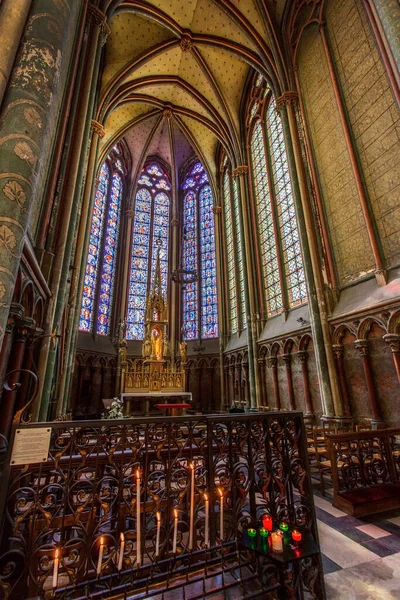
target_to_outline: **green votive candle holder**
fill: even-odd
[[[257,533],[255,529],[251,528],[250,528],[246,531],[248,532],[248,536],[252,538],[254,538],[255,537]]]
[[[263,538],[267,538],[269,534],[269,531],[265,528],[260,528],[259,531],[261,537]]]
[[[285,522],[281,522],[279,526],[279,529],[285,533],[287,533],[289,531],[289,527],[288,523]]]

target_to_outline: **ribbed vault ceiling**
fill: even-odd
[[[279,77],[270,45],[276,43],[276,29],[286,1],[234,0],[110,0],[105,8],[109,16],[110,34],[107,41],[101,83],[100,103],[97,117],[105,129],[105,136],[101,142],[101,159],[115,142],[124,137],[131,151],[133,162],[133,173],[137,173],[148,155],[158,155],[176,170],[194,153],[199,154],[213,179],[216,171],[216,150],[218,142],[222,143],[231,157],[233,164],[240,164],[242,158],[239,140],[240,124],[239,114],[243,90],[250,67],[254,67],[277,82]]]

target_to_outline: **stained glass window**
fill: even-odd
[[[269,147],[271,158],[280,233],[284,258],[284,267],[287,285],[289,305],[294,306],[303,302],[307,299],[307,292],[296,217],[293,197],[281,120],[276,109],[275,100],[272,96],[267,113],[267,126]]]
[[[111,316],[116,264],[121,201],[122,197],[122,180],[118,173],[113,175],[108,211],[103,254],[103,261],[101,273],[96,330],[98,334],[105,335],[110,335]]]
[[[187,340],[214,338],[218,336],[218,309],[216,264],[215,231],[213,207],[213,198],[207,175],[201,163],[197,161],[191,169],[189,176],[185,178],[182,186],[184,190],[188,190],[184,197],[183,204],[183,226],[182,265],[184,269],[197,272],[200,281],[191,283],[185,285],[182,294],[182,315],[183,337]]]
[[[133,227],[133,238],[127,316],[127,339],[133,339],[140,340],[144,338],[146,301],[154,276],[157,253],[157,240],[161,239],[162,243],[160,251],[160,256],[163,292],[167,295],[170,203],[169,196],[163,191],[156,191],[160,189],[170,190],[170,185],[163,170],[156,163],[152,163],[144,169],[138,181],[139,188],[136,197]]]
[[[239,215],[240,208],[239,201],[238,182],[236,178],[233,182],[233,204],[234,220],[237,244],[236,245],[236,251],[237,268],[239,287],[239,296],[241,320],[242,327],[244,330],[247,326],[245,298],[244,264],[243,252],[244,242],[240,225],[240,213]]]
[[[236,284],[235,259],[233,229],[233,219],[231,203],[230,178],[226,170],[223,177],[223,196],[224,216],[225,226],[226,248],[227,270],[227,278],[229,305],[229,317],[230,333],[232,334],[238,331],[237,299]]]
[[[79,325],[79,329],[83,331],[91,331],[93,323],[95,300],[98,277],[98,271],[100,259],[100,254],[104,224],[105,210],[107,202],[107,198],[109,182],[109,169],[105,162],[102,166],[99,177],[99,183],[95,195],[90,234],[88,254],[84,281],[84,285],[80,315]]]

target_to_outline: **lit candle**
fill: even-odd
[[[255,529],[251,528],[250,527],[247,531],[249,536],[251,537],[255,537],[257,532],[256,531]]]
[[[285,522],[281,522],[279,526],[279,529],[283,532],[285,533],[289,531],[289,525]]]
[[[271,536],[272,544],[272,550],[277,553],[279,553],[283,552],[283,536],[281,531],[274,531],[276,532],[272,532]]]
[[[161,517],[161,513],[159,512],[156,513],[157,526],[156,545],[156,552],[155,554],[157,558],[159,555],[159,549],[160,537]]]
[[[268,529],[267,529],[263,527],[264,528],[260,528],[259,532],[261,537],[267,538],[269,534],[269,533]]]
[[[299,543],[302,539],[302,535],[300,531],[294,530],[292,532],[292,538],[294,542]]]
[[[178,520],[178,510],[176,509],[174,509],[174,525],[173,544],[173,552],[175,555],[176,551],[177,540]]]
[[[103,557],[104,547],[104,539],[102,536],[100,539],[100,547],[98,559],[97,568],[97,575],[100,575],[101,571]]]
[[[55,588],[57,587],[58,578],[59,560],[59,550],[58,547],[55,551],[55,555],[53,565],[53,574],[52,587]]]
[[[136,541],[137,549],[137,565],[140,565],[141,561],[141,528],[140,513],[140,509],[141,505],[140,500],[141,493],[140,488],[140,474],[138,469],[136,472],[136,501],[137,507],[136,505],[137,513],[137,543]]]
[[[190,505],[190,518],[189,541],[189,550],[193,550],[193,541],[194,519],[194,506],[195,498],[194,500],[195,484],[195,467],[193,463],[190,464],[191,476],[191,482]]]
[[[118,571],[120,571],[122,569],[123,563],[124,549],[125,545],[124,535],[121,531],[120,536],[120,547],[118,565]]]
[[[205,546],[208,547],[209,545],[209,504],[208,495],[204,493],[205,505]]]
[[[273,527],[272,517],[269,515],[265,514],[262,518],[263,527],[269,531],[272,531]]]
[[[224,535],[224,526],[223,507],[223,490],[221,489],[219,489],[220,499],[220,535],[221,543],[222,543]]]

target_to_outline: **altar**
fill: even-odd
[[[189,392],[180,392],[150,392],[146,393],[138,392],[125,392],[121,394],[121,400],[123,401],[124,411],[124,415],[128,417],[133,416],[159,416],[163,413],[160,412],[160,407],[164,404],[169,407],[174,404],[178,406],[183,404],[188,405],[192,405],[192,394]]]

